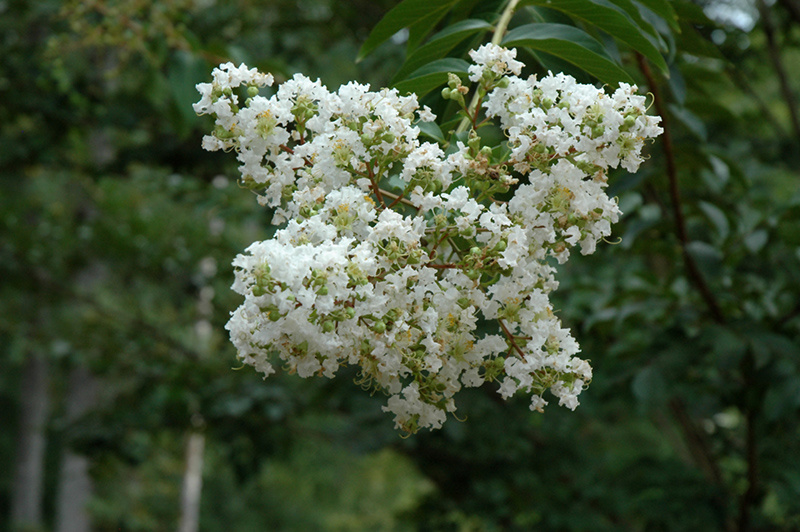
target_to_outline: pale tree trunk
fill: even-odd
[[[91,528],[90,518],[86,507],[92,494],[92,483],[89,473],[89,460],[84,456],[77,454],[67,447],[62,460],[56,506],[56,532],[89,532]],[[66,416],[68,422],[74,422],[96,404],[97,380],[85,366],[77,366],[70,372],[66,402]]]
[[[197,532],[199,527],[199,519],[202,482],[203,457],[205,442],[205,435],[201,432],[193,429],[189,436],[186,449],[186,467],[183,479],[181,501],[181,516],[178,532]]]
[[[30,355],[27,359],[22,373],[20,421],[14,480],[11,503],[11,519],[12,529],[43,529],[42,512],[42,498],[44,471],[44,455],[46,444],[46,428],[49,406],[49,375],[48,360],[43,356]]]

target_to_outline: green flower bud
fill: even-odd
[[[279,320],[282,317],[280,313],[276,310],[271,310],[268,316],[269,320],[275,322]]]
[[[329,291],[328,292],[328,288],[326,285],[322,285],[317,291],[317,295],[324,296],[328,295]]]
[[[257,284],[253,286],[252,291],[253,295],[257,297],[262,296],[266,293],[266,289],[265,288]]]
[[[481,248],[480,248],[476,246],[470,249],[470,253],[473,255],[477,255],[481,254]]]
[[[451,89],[447,87],[446,87],[442,89],[441,93],[441,97],[446,100],[450,99],[451,95]]]
[[[335,327],[335,324],[333,320],[325,320],[322,325],[322,329],[324,333],[329,333],[333,331]]]
[[[461,86],[461,80],[459,76],[457,74],[453,73],[448,73],[448,86],[452,89],[454,90]]]
[[[473,151],[478,151],[480,148],[480,142],[481,138],[476,135],[470,135],[469,139],[468,140],[468,147]]]
[[[352,307],[347,307],[345,311],[346,317],[349,319],[353,319],[355,315],[355,309]]]
[[[626,131],[630,129],[634,126],[636,122],[636,118],[633,116],[629,115],[625,117],[623,125],[621,129],[624,131]]]
[[[502,240],[501,240],[494,246],[494,250],[497,252],[502,252],[506,250],[507,246],[507,245],[506,241]]]
[[[255,86],[249,86],[247,90],[248,96],[253,97],[257,96],[259,93],[259,88]]]
[[[373,323],[372,327],[371,327],[373,331],[379,334],[385,332],[386,328],[386,324],[384,321],[380,320]]]
[[[466,297],[462,297],[457,300],[457,304],[463,309],[465,309],[470,306],[471,302],[471,300],[470,299]]]

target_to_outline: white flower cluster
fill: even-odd
[[[635,87],[623,85],[612,96],[562,75],[522,79],[514,51],[487,44],[471,54],[476,64],[470,68],[489,118],[497,117],[509,139],[505,157],[482,143],[476,132],[446,151],[436,144],[421,142],[415,120],[435,120],[429,108],[420,109],[416,97],[350,83],[333,92],[299,74],[281,85],[270,98],[260,95],[259,88],[273,84],[272,76],[228,63],[214,70],[214,83],[197,85],[203,97],[194,110],[217,118],[214,133],[203,140],[206,150],[236,150],[244,185],[259,192],[260,203],[274,207],[276,222],[284,225],[271,240],[255,243],[235,259],[236,279],[232,288],[246,298],[226,325],[242,360],[269,376],[276,359],[301,376],[334,376],[342,365],[358,365],[360,385],[389,395],[385,410],[394,413],[396,426],[407,432],[439,427],[456,407],[453,396],[462,388],[497,380],[504,399],[519,391],[532,395],[531,409],[542,410],[547,390],[573,410],[593,370],[577,356],[579,345],[554,315],[548,294],[558,286],[548,256],[563,262],[577,243],[583,253],[591,253],[620,215],[616,203],[604,194],[606,169],[621,165],[633,172],[639,166],[642,142],[660,133],[659,118],[645,115],[644,98],[634,95]]]

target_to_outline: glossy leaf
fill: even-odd
[[[508,32],[503,42],[506,47],[523,46],[549,53],[577,66],[603,82],[615,86],[621,81],[633,83],[632,79],[624,69],[610,59],[607,53],[600,43],[578,28],[560,24],[541,24],[535,23],[518,27]]]
[[[470,64],[463,60],[454,58],[447,58],[436,60],[412,73],[409,78],[395,85],[395,87],[402,93],[407,93],[411,92],[416,93],[418,97],[422,97],[437,87],[447,82],[449,73],[456,73],[463,77],[467,77],[467,70]]]
[[[398,31],[404,28],[420,23],[415,31],[419,33],[421,27],[429,25],[431,29],[457,1],[455,0],[405,0],[388,12],[374,28],[362,46],[357,57],[358,62],[369,54]]]
[[[636,2],[644,6],[662,18],[670,27],[675,33],[680,33],[680,28],[678,24],[678,16],[671,2],[667,0],[636,0]]]
[[[430,138],[438,143],[442,143],[447,142],[441,129],[437,123],[433,122],[419,122],[415,125],[420,129],[420,134]]]
[[[627,13],[637,24],[641,28],[648,32],[652,36],[658,38],[659,34],[653,25],[643,17],[640,11],[640,5],[632,0],[608,0],[612,3]]]
[[[401,81],[417,69],[432,61],[443,57],[462,41],[483,30],[491,29],[491,25],[485,21],[477,19],[468,19],[452,25],[433,36],[428,43],[420,47],[410,54],[403,65],[395,76],[394,82]]]
[[[593,25],[630,46],[631,48],[645,56],[664,73],[668,75],[668,67],[660,52],[652,42],[645,35],[642,30],[627,13],[607,0],[560,0],[556,2],[549,0],[526,0],[526,4],[540,5],[561,11],[571,16]]]

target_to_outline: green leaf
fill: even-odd
[[[678,24],[678,16],[671,3],[667,0],[637,0],[637,3],[641,4],[662,18],[670,27],[675,33],[680,33],[680,28]]]
[[[646,407],[652,407],[661,404],[665,401],[667,395],[666,390],[667,387],[664,379],[661,374],[663,370],[655,366],[647,366],[638,372],[631,383],[632,392],[639,402]]]
[[[679,48],[686,51],[695,56],[702,56],[725,60],[724,56],[721,52],[718,47],[704,37],[692,26],[682,21],[681,26],[684,30],[677,37],[677,44]]]
[[[769,239],[769,235],[767,231],[763,229],[759,229],[752,232],[745,237],[744,240],[745,247],[753,254],[757,254],[766,244]]]
[[[415,124],[420,130],[421,134],[434,140],[438,143],[444,144],[446,140],[442,131],[439,126],[434,122],[419,122]]]
[[[191,105],[199,98],[195,85],[204,80],[207,75],[207,67],[205,61],[192,54],[185,52],[178,52],[173,60],[173,65],[167,76],[167,80],[170,91],[181,119],[176,125],[180,126],[181,134],[188,133],[187,126],[197,119]]]
[[[705,242],[699,241],[694,241],[687,243],[686,250],[696,262],[703,275],[709,278],[718,278],[723,258],[722,253],[715,247]]]
[[[432,11],[429,15],[413,24],[409,28],[409,32],[406,53],[409,54],[413,52],[442,18],[446,15],[451,6],[447,6]]]
[[[611,60],[601,44],[583,31],[575,27],[561,24],[534,23],[518,27],[508,32],[503,42],[504,46],[525,46],[551,54],[567,61],[594,76],[602,82],[615,86],[621,81],[633,83],[632,78],[621,67]]]
[[[713,204],[705,201],[700,201],[698,204],[700,208],[706,216],[712,223],[720,236],[721,240],[725,240],[729,234],[730,228],[728,220],[724,212],[720,208]]]
[[[635,20],[638,26],[646,31],[655,38],[659,37],[658,31],[654,28],[652,24],[646,20],[641,14],[639,5],[631,0],[608,0],[612,3],[626,12],[629,16]]]
[[[680,122],[694,135],[700,140],[704,142],[707,140],[707,131],[704,123],[693,113],[687,108],[672,104],[669,104],[668,108],[674,117]]]
[[[403,93],[414,92],[421,98],[435,88],[447,82],[448,78],[448,73],[455,73],[466,79],[469,65],[466,61],[454,58],[445,58],[434,61],[412,73],[407,79],[393,86]]]
[[[525,0],[527,4],[541,5],[561,11],[573,17],[595,26],[623,42],[646,57],[665,74],[669,74],[668,67],[661,53],[626,12],[607,0],[560,0],[556,2],[549,0]]]
[[[427,27],[429,31],[444,15],[457,0],[404,0],[385,15],[372,31],[358,53],[357,61],[361,61],[376,48],[401,29],[419,24],[414,30],[416,40],[416,34],[422,33],[423,28]]]
[[[401,81],[410,73],[430,62],[443,57],[462,41],[480,31],[489,29],[492,27],[488,22],[477,19],[468,19],[449,26],[432,37],[430,41],[410,54],[393,79],[393,83]]]

